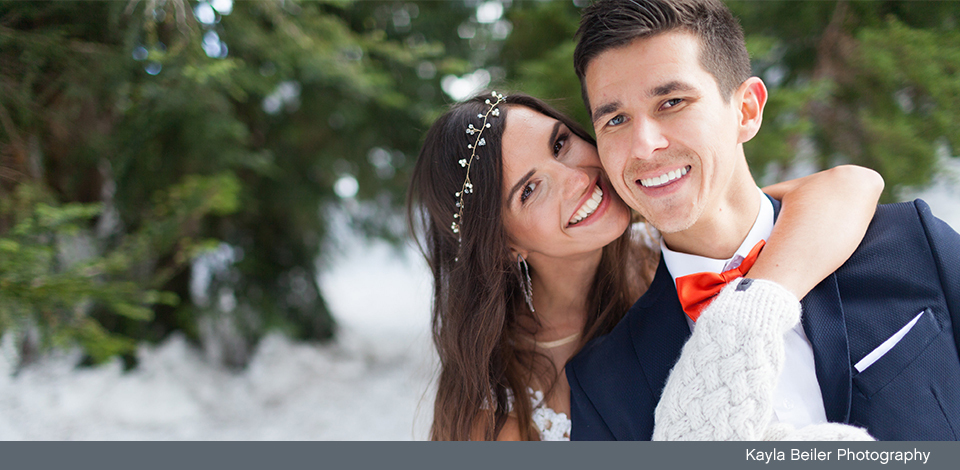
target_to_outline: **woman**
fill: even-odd
[[[645,289],[657,263],[656,251],[630,232],[631,211],[615,194],[602,170],[593,139],[574,122],[538,100],[524,95],[501,96],[494,92],[461,103],[439,118],[428,132],[411,181],[408,210],[416,234],[434,276],[433,333],[441,364],[432,431],[435,440],[569,438],[569,391],[562,367],[584,343],[609,331]],[[846,167],[765,188],[766,192],[784,203],[771,239],[749,274],[785,285],[800,298],[844,261],[856,248],[871,219],[883,182],[870,170]],[[847,226],[825,229],[822,221],[837,219]]]

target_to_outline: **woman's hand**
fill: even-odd
[[[873,170],[851,165],[843,165],[808,176],[765,187],[763,191],[782,202],[781,210],[769,240],[747,277],[770,280],[778,283],[801,299],[813,288],[843,264],[858,247],[872,219],[884,185],[882,177]]]

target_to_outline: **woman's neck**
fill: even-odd
[[[574,258],[558,258],[534,257],[531,262],[532,268],[533,300],[537,317],[542,327],[535,337],[539,341],[551,341],[563,338],[582,330],[589,307],[588,302],[589,294],[597,272],[602,254],[602,249],[594,252]]]
[[[569,387],[563,368],[566,363],[579,348],[580,341],[565,342],[566,338],[581,332],[585,324],[589,308],[588,299],[602,256],[602,249],[574,258],[554,258],[531,256],[528,261],[532,268],[531,273],[535,314],[541,326],[534,336],[534,342],[558,342],[562,344],[546,348],[536,346],[537,350],[551,361],[553,368],[533,377],[529,387],[546,392],[545,403],[555,411],[570,414]]]

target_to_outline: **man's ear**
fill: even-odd
[[[757,77],[751,77],[742,83],[735,93],[739,107],[739,129],[738,142],[743,143],[752,139],[757,133],[761,127],[763,111],[767,98],[767,90],[762,80]]]

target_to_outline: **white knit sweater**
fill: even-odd
[[[794,295],[774,282],[757,280],[744,284],[745,289],[739,290],[741,279],[730,283],[701,315],[693,333],[668,379],[655,413],[654,440],[873,440],[865,430],[851,426],[833,423],[812,425],[797,429],[788,424],[773,422],[773,395],[784,363],[784,334],[800,321],[800,304]]]

